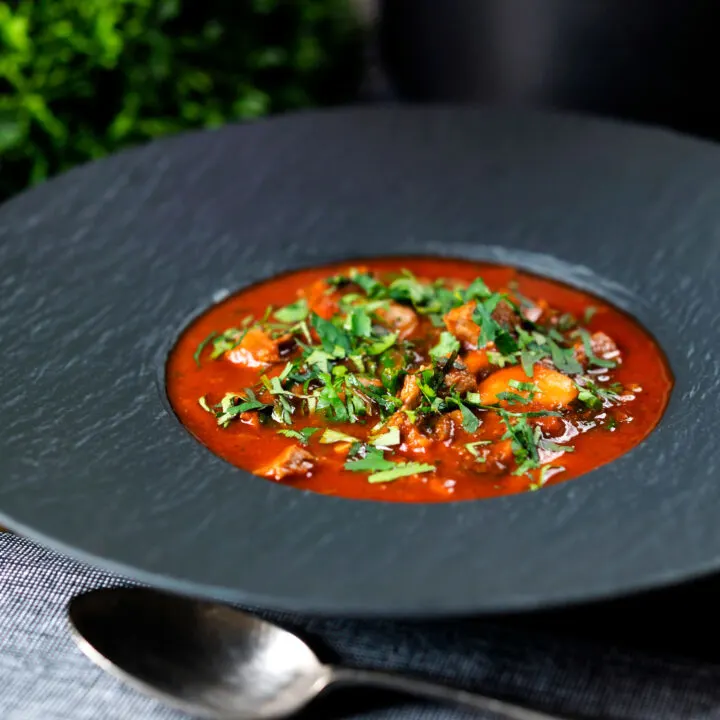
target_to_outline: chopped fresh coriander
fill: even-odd
[[[502,400],[510,404],[515,404],[527,405],[532,401],[527,397],[512,392],[506,391],[504,392],[497,393],[496,397],[500,400]]]
[[[367,352],[372,356],[379,355],[392,347],[395,343],[397,339],[397,334],[391,333],[384,337],[370,344],[367,348]]]
[[[558,444],[546,439],[542,438],[542,437],[538,439],[538,443],[539,447],[547,451],[552,452],[561,452],[565,453],[574,452],[575,448],[571,446]]]
[[[463,403],[458,403],[462,418],[462,422],[464,430],[469,433],[474,433],[480,425],[480,421],[476,415]]]
[[[537,482],[530,484],[529,489],[532,491],[538,490],[546,484],[551,477],[561,472],[565,471],[565,467],[557,466],[543,465],[540,469]]]
[[[347,461],[344,465],[345,469],[355,472],[378,472],[384,470],[392,469],[396,465],[393,462],[385,459],[381,450],[374,448],[367,448],[365,456],[360,458],[354,458]]]
[[[490,364],[502,368],[507,364],[516,362],[515,358],[506,356],[501,353],[496,351],[488,350],[486,354]]]
[[[218,425],[226,426],[233,419],[246,412],[269,409],[272,406],[257,400],[254,394],[250,390],[246,397],[232,393],[228,393],[224,396],[219,405],[220,412],[216,413]]]
[[[370,441],[371,444],[378,447],[387,447],[399,445],[401,441],[399,427],[389,427],[382,434],[374,436]]]
[[[334,357],[341,358],[346,356],[351,353],[352,345],[350,339],[346,333],[331,322],[321,317],[315,313],[311,313],[311,323],[319,336],[323,349]]]
[[[387,290],[382,283],[367,273],[362,273],[355,270],[350,272],[350,279],[360,287],[365,292],[367,296],[373,298],[382,297],[387,295]]]
[[[295,324],[305,320],[309,313],[308,302],[304,299],[299,299],[297,301],[277,310],[273,314],[275,318],[281,322],[291,324]]]
[[[287,398],[283,395],[278,395],[273,406],[272,417],[275,421],[285,425],[289,425],[292,424],[292,416],[295,412],[295,408]]]
[[[397,301],[408,301],[413,305],[417,307],[426,305],[431,298],[432,294],[432,290],[426,285],[420,282],[414,275],[407,273],[404,277],[400,277],[389,284],[389,293],[390,297]]]
[[[566,332],[576,326],[577,322],[575,318],[572,314],[568,313],[564,313],[559,317],[557,325],[558,329],[562,332]]]
[[[577,332],[581,339],[583,344],[584,351],[590,365],[605,368],[614,368],[618,365],[615,361],[597,357],[594,353],[592,347],[592,340],[588,331],[584,329],[579,329]]]
[[[322,444],[330,444],[342,442],[348,442],[353,443],[358,441],[358,438],[348,434],[330,428],[326,428],[318,441]]]
[[[432,471],[435,471],[435,466],[427,463],[411,462],[404,462],[402,463],[395,463],[393,468],[382,470],[371,474],[368,478],[368,483],[380,483],[393,481],[400,478]]]
[[[343,325],[344,329],[351,333],[354,336],[358,338],[369,338],[372,334],[372,320],[366,308],[362,307],[352,308]]]
[[[207,403],[205,396],[201,396],[198,400],[199,405],[207,412],[213,414],[214,414],[211,409]]]
[[[585,310],[583,318],[585,324],[589,324],[592,319],[597,312],[597,308],[592,306],[588,306]]]
[[[604,407],[612,405],[618,402],[619,393],[623,390],[621,385],[615,383],[608,387],[604,387],[598,384],[588,377],[583,377],[575,383],[579,391],[578,396],[578,400],[583,403],[589,408],[595,410],[599,410]]]
[[[281,381],[279,377],[276,376],[272,378],[271,377],[269,389],[273,395],[282,395],[293,396],[293,393],[283,388]]]
[[[468,392],[465,396],[465,402],[471,405],[477,405],[477,406],[481,405],[481,397],[479,393],[473,392]]]
[[[480,278],[475,278],[470,284],[465,291],[463,301],[466,303],[476,300],[484,300],[490,297],[492,293],[484,281]]]
[[[478,340],[478,347],[483,348],[494,341],[501,328],[491,315],[499,302],[499,296],[493,295],[482,301],[477,301],[473,314],[473,321],[480,326],[480,332]]]
[[[212,350],[210,356],[213,361],[239,346],[252,326],[252,318],[250,317],[245,319],[243,327],[239,328],[231,328],[215,336],[212,340]]]
[[[601,399],[589,389],[584,387],[579,390],[578,396],[578,400],[583,403],[588,407],[592,409],[599,409],[603,407],[603,404]]]
[[[279,381],[282,382],[287,379],[294,370],[295,366],[293,362],[287,362],[283,370],[278,377]]]
[[[524,348],[521,352],[521,365],[527,377],[532,379],[534,376],[534,367],[536,362],[542,358],[545,354],[530,351]]]
[[[548,344],[550,348],[552,361],[559,371],[569,375],[582,373],[582,367],[575,357],[574,352],[572,348],[562,348],[554,341],[548,338]]]
[[[213,340],[217,335],[218,333],[213,331],[204,339],[200,342],[193,356],[195,363],[199,366],[201,365],[200,358],[203,351]]]
[[[538,388],[535,383],[523,382],[512,379],[508,381],[508,385],[512,388],[520,391],[527,392],[532,396],[534,394],[538,392]]]
[[[310,366],[316,366],[322,373],[329,373],[329,363],[334,361],[335,359],[331,354],[321,349],[314,349],[305,359],[306,364]]]
[[[511,359],[514,354],[518,351],[519,347],[518,343],[512,335],[507,330],[499,330],[496,334],[494,342],[497,349],[501,355],[506,361]]]
[[[480,462],[485,462],[485,458],[481,455],[477,448],[485,446],[492,444],[490,440],[481,440],[476,442],[467,443],[463,446]]]
[[[309,442],[311,436],[321,429],[319,428],[311,427],[307,427],[299,430],[284,428],[277,431],[280,435],[298,440],[305,445]]]
[[[451,333],[446,331],[443,331],[437,344],[430,349],[429,354],[432,359],[437,360],[441,358],[449,356],[459,351],[460,347],[460,344],[456,337]]]
[[[517,468],[513,471],[513,475],[522,475],[534,468],[539,466],[539,456],[536,435],[524,416],[510,416],[506,411],[499,411],[500,416],[507,430],[502,438],[511,440],[511,445]]]

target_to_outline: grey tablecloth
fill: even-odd
[[[542,632],[517,629],[500,624],[469,621],[425,624],[306,619],[283,616],[277,619],[301,631],[324,657],[379,668],[401,669],[473,689],[504,695],[546,710],[597,718],[660,720],[720,718],[720,666],[639,654],[591,643],[563,640]],[[0,719],[7,720],[182,720],[187,715],[170,710],[101,673],[74,646],[67,631],[64,608],[73,594],[92,588],[126,583],[122,579],[84,566],[19,537],[0,533]],[[311,708],[307,717],[376,720],[461,720],[465,713],[386,696],[337,692],[327,703]],[[658,631],[672,618],[658,617]]]

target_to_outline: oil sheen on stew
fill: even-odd
[[[438,502],[486,498],[537,489],[583,474],[622,455],[645,438],[660,420],[672,386],[671,374],[655,341],[630,317],[602,301],[564,285],[506,267],[455,260],[428,258],[381,259],[292,272],[251,287],[209,309],[184,332],[168,359],[167,386],[170,401],[183,424],[203,444],[230,463],[275,482],[320,493],[358,499],[410,502]]]

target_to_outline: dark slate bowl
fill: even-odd
[[[426,616],[527,609],[619,595],[696,576],[720,567],[718,447],[711,436],[718,423],[718,287],[714,270],[720,249],[720,148],[670,133],[574,117],[447,107],[420,109],[391,107],[300,114],[211,132],[186,134],[77,169],[0,208],[3,368],[0,378],[0,522],[67,553],[163,588],[271,608],[321,613]],[[667,353],[677,384],[661,425],[633,452],[581,478],[533,493],[475,502],[411,505],[351,501],[297,491],[242,472],[209,453],[180,426],[165,402],[162,378],[165,355],[187,320],[224,294],[280,271],[346,257],[407,253],[447,255],[511,263],[595,292],[633,314],[653,333]]]

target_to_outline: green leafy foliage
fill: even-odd
[[[228,121],[250,119],[278,112],[345,101],[355,94],[361,74],[361,33],[347,0],[142,0],[0,0],[0,201],[27,186],[81,163],[132,145],[191,128],[214,127]]]

